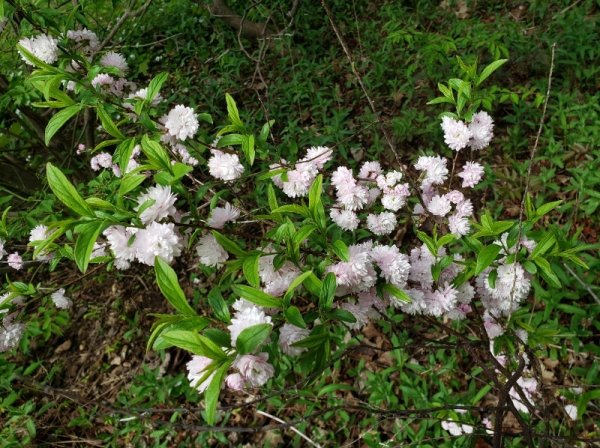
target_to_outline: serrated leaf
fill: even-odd
[[[290,306],[284,310],[284,314],[288,322],[298,327],[302,328],[306,328],[306,324],[299,309],[295,306]]]
[[[238,109],[234,99],[226,92],[226,100],[228,116],[230,120],[233,125],[238,127],[243,128],[243,123],[240,118]]]
[[[242,269],[245,277],[249,284],[254,287],[260,287],[259,266],[260,253],[255,253],[251,254],[244,259]]]
[[[124,139],[125,137],[117,127],[112,119],[108,113],[101,104],[96,109],[102,124],[102,126],[106,131],[108,133],[112,136],[118,139]]]
[[[150,104],[158,94],[162,86],[168,77],[168,73],[162,72],[154,77],[150,82],[148,86],[146,100]]]
[[[206,420],[209,425],[214,425],[216,418],[216,410],[218,402],[219,393],[220,393],[225,376],[231,364],[231,361],[227,361],[222,364],[215,372],[214,376],[205,392],[205,404]]]
[[[239,334],[236,340],[236,347],[238,354],[242,355],[250,353],[254,351],[264,342],[271,332],[272,328],[272,324],[258,324],[246,328]]]
[[[312,270],[311,270],[304,272],[296,277],[294,279],[290,284],[284,296],[284,301],[288,302],[295,289],[301,284],[311,275],[312,275]]]
[[[475,275],[478,275],[484,270],[491,265],[496,258],[502,248],[496,244],[492,244],[487,246],[480,250],[477,256],[476,266],[475,271]]]
[[[66,107],[55,114],[52,117],[49,121],[45,129],[45,136],[44,138],[46,146],[47,144],[48,146],[52,138],[64,125],[68,120],[78,113],[82,109],[82,105],[79,104]]]
[[[175,271],[170,267],[168,263],[161,258],[156,256],[154,266],[157,283],[162,293],[172,306],[183,315],[192,316],[197,314],[189,304],[181,288]]]
[[[216,287],[209,292],[207,297],[209,305],[218,319],[226,323],[230,323],[231,319],[229,310],[227,305],[225,301],[222,296],[220,289]]]
[[[74,252],[75,260],[78,267],[82,273],[86,272],[94,246],[99,234],[105,229],[107,225],[106,221],[96,221],[83,224],[78,227],[79,235],[76,242]]]
[[[495,71],[508,61],[508,59],[501,59],[491,63],[482,70],[481,74],[480,74],[476,85],[478,86],[490,76]]]
[[[281,299],[272,296],[268,294],[263,291],[257,289],[246,285],[242,285],[234,284],[232,287],[233,292],[240,297],[245,299],[260,306],[267,307],[272,307],[281,308],[282,304]]]
[[[239,257],[244,257],[248,253],[242,249],[238,244],[231,240],[215,230],[213,230],[212,233],[215,238],[220,245],[228,252]]]
[[[332,247],[333,252],[334,252],[339,259],[345,262],[349,262],[349,249],[347,245],[341,240],[337,240],[333,242]]]
[[[336,281],[336,275],[330,272],[326,276],[322,283],[322,286],[319,295],[319,304],[320,308],[327,309],[331,308],[333,304],[334,299],[337,286]]]
[[[404,291],[396,286],[391,284],[386,284],[383,286],[383,290],[391,295],[396,298],[405,303],[410,303],[413,301],[412,300],[408,294]]]
[[[61,202],[80,216],[95,217],[94,213],[87,203],[83,199],[73,185],[60,170],[49,162],[47,162],[46,169],[48,184],[56,196]]]

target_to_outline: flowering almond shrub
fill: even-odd
[[[214,424],[219,395],[223,387],[241,393],[265,387],[278,372],[279,358],[292,357],[295,371],[304,376],[320,372],[335,355],[345,349],[368,323],[396,314],[423,315],[455,327],[460,320],[482,328],[482,339],[497,361],[497,369],[505,381],[516,368],[510,354],[525,348],[528,326],[514,317],[529,296],[534,280],[559,289],[562,284],[550,264],[555,258],[586,266],[577,255],[578,250],[539,226],[540,220],[560,203],[555,201],[536,208],[526,196],[519,220],[498,220],[496,211],[481,209],[481,191],[477,187],[486,174],[477,156],[494,144],[494,119],[484,109],[491,109],[488,98],[480,94],[480,85],[507,60],[498,60],[482,68],[464,66],[464,77],[439,84],[440,96],[429,103],[448,106],[439,119],[444,141],[432,142],[430,153],[404,165],[385,166],[378,160],[364,161],[356,170],[338,156],[335,147],[306,147],[296,161],[274,156],[286,146],[269,143],[272,120],[257,130],[245,124],[232,96],[226,95],[227,121],[216,126],[209,111],[196,110],[184,104],[171,104],[160,93],[168,74],[158,74],[144,87],[127,80],[128,64],[122,54],[102,51],[94,32],[82,29],[55,36],[41,34],[22,38],[17,49],[32,70],[27,83],[45,96],[37,107],[56,109],[44,132],[47,145],[70,119],[86,111],[99,119],[98,145],[76,149],[79,157],[87,157],[97,177],[84,187],[68,178],[59,165],[46,164],[47,183],[64,207],[60,219],[48,220],[31,229],[28,250],[17,250],[12,241],[0,241],[0,256],[16,271],[35,261],[54,269],[73,261],[84,274],[91,264],[104,264],[108,270],[128,270],[135,264],[150,266],[163,295],[173,308],[173,314],[158,315],[147,348],[160,351],[174,346],[190,352],[187,373],[190,384],[205,396],[206,421]],[[24,327],[15,311],[25,297],[42,295],[45,289],[33,284],[10,282],[0,304],[6,316],[0,334],[0,351],[14,347]],[[527,364],[510,394],[516,409],[527,414],[535,405],[538,385]],[[191,305],[182,288],[189,270],[201,272],[211,284],[206,310]],[[64,289],[50,292],[57,308],[69,308],[72,302]],[[444,422],[444,428],[454,435],[473,432],[471,425]]]

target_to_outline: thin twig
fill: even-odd
[[[313,446],[319,448],[321,448],[321,445],[320,445],[309,438],[293,426],[290,425],[289,428],[290,429],[301,437]],[[265,416],[274,420],[282,424],[287,424],[286,422],[280,419],[279,418],[268,413],[260,410],[255,411],[261,415]]]

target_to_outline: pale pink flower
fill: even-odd
[[[446,144],[454,151],[458,151],[466,147],[472,137],[472,133],[467,126],[461,121],[453,119],[447,116],[443,116],[441,126],[444,132],[444,139]]]
[[[224,207],[215,207],[211,212],[209,217],[206,222],[207,226],[217,229],[222,229],[227,222],[231,222],[236,220],[240,215],[240,210],[229,203],[226,203]]]
[[[10,267],[16,270],[21,270],[23,267],[23,261],[21,256],[16,252],[14,252],[7,257],[7,262]]]
[[[469,188],[473,187],[480,182],[483,176],[484,172],[483,166],[478,163],[474,162],[467,162],[464,166],[462,171],[458,173],[459,177],[463,178],[462,187],[465,188]]]
[[[397,224],[397,220],[395,214],[391,212],[383,212],[379,214],[369,214],[367,217],[367,226],[370,231],[374,234],[379,236],[388,235],[393,231]]]
[[[480,111],[474,115],[471,122],[468,127],[471,134],[471,138],[469,142],[470,147],[475,150],[481,150],[489,145],[493,136],[493,128],[494,126],[492,117],[484,111]]]
[[[260,353],[257,355],[244,355],[240,357],[234,362],[233,366],[238,369],[243,378],[253,387],[258,387],[263,385],[273,376],[275,371],[273,366],[267,362],[268,358],[268,353]]]

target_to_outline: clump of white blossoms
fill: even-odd
[[[212,155],[208,161],[208,166],[210,175],[218,179],[226,181],[231,181],[239,178],[244,172],[244,167],[241,163],[238,155],[222,151],[218,149],[211,148]]]
[[[40,60],[48,64],[54,64],[58,59],[58,41],[50,36],[43,34],[30,38],[24,38],[19,41],[19,44],[27,51]],[[28,64],[34,66],[24,55],[21,55],[23,60]]]
[[[198,130],[199,126],[198,120],[194,111],[192,108],[181,105],[177,105],[165,116],[164,125],[169,135],[173,136],[182,141],[194,137],[194,136]]]
[[[186,364],[188,372],[187,378],[190,382],[191,387],[195,388],[201,393],[205,391],[208,387],[215,374],[214,372],[208,376],[206,370],[213,361],[212,359],[198,355],[194,355],[191,360]]]
[[[332,149],[325,147],[310,147],[307,151],[306,155],[295,164],[294,168],[286,171],[284,175],[278,174],[272,177],[272,181],[277,187],[281,188],[286,195],[293,198],[306,196],[313,182],[316,178],[319,172],[332,157]],[[274,164],[270,166],[271,170],[277,170],[283,168],[288,164],[283,158],[279,164]]]
[[[226,223],[230,222],[234,222],[240,215],[240,210],[228,203],[226,203],[224,207],[215,207],[211,212],[209,217],[206,222],[207,226],[217,229],[222,229]]]
[[[110,51],[103,55],[100,61],[100,65],[107,67],[114,67],[120,70],[124,73],[128,71],[128,65],[125,58],[122,54],[112,51]]]
[[[181,239],[174,227],[174,223],[159,223],[153,220],[145,229],[141,229],[136,233],[134,245],[136,250],[136,258],[142,263],[150,266],[154,266],[155,258],[159,257],[169,263],[176,257],[180,255],[182,247]]]
[[[469,145],[472,149],[477,150],[483,149],[489,145],[493,137],[493,120],[491,116],[483,110],[473,115],[472,119],[469,125],[469,129],[471,133],[471,140],[469,141]]]
[[[97,36],[93,31],[84,28],[81,30],[71,30],[67,31],[67,38],[73,41],[86,53],[91,53],[95,51],[99,48],[100,44],[99,40]]]
[[[467,146],[472,137],[472,133],[468,126],[460,120],[456,120],[447,116],[443,116],[441,126],[444,133],[444,141],[453,151],[459,151]]]
[[[60,309],[69,309],[72,305],[72,300],[65,296],[65,288],[60,288],[60,289],[51,294],[51,298],[55,306]]]
[[[220,267],[229,257],[228,253],[223,248],[217,241],[218,240],[210,233],[200,238],[196,247],[197,254],[199,258],[200,263],[206,266],[213,267]]]
[[[25,328],[25,325],[21,323],[16,323],[13,321],[15,316],[14,314],[9,314],[4,317],[0,326],[0,353],[5,352],[14,348],[18,345]]]
[[[137,211],[142,210],[140,217],[143,224],[148,224],[154,221],[159,221],[170,216],[174,216],[177,211],[174,205],[177,200],[177,196],[172,193],[170,186],[165,186],[157,185],[147,189],[145,193],[141,194],[137,199],[138,204],[134,209]]]
[[[370,231],[374,234],[379,236],[388,235],[393,231],[397,224],[397,220],[395,214],[391,212],[383,212],[379,214],[369,214],[367,217],[367,226]]]
[[[245,329],[258,324],[272,324],[272,320],[270,316],[266,315],[263,309],[253,304],[242,299],[239,299],[232,305],[236,312],[231,320],[231,324],[227,327],[230,332],[232,346],[235,346],[239,334]]]
[[[298,356],[307,349],[307,348],[292,346],[297,342],[309,336],[310,332],[308,329],[298,327],[292,324],[286,323],[279,329],[279,345],[283,353],[292,356]]]

